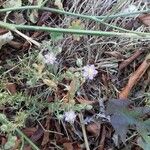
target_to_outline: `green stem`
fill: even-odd
[[[31,145],[34,150],[41,150],[27,137],[20,129],[16,128],[16,132],[23,138]]]
[[[34,6],[24,6],[20,7],[16,7],[8,8],[0,9],[0,12],[14,11],[19,10],[33,9],[37,9],[41,10],[50,11],[55,13],[59,13],[73,16],[79,17],[79,16],[83,18],[87,18],[88,17],[89,19],[89,16],[80,14],[69,12],[67,12],[63,10],[51,8],[46,7]],[[148,10],[142,10],[134,12],[128,13],[121,13],[113,15],[109,15],[108,17],[108,15],[102,16],[93,16],[94,18],[102,19],[107,18],[111,18],[122,17],[126,17],[132,15],[137,15],[143,13],[149,13],[150,11],[150,9],[146,9]],[[92,16],[90,16],[91,18]]]
[[[6,28],[14,31],[14,29],[29,30],[41,31],[54,32],[64,33],[71,34],[87,35],[104,36],[118,36],[132,38],[150,38],[150,34],[146,33],[143,33],[142,36],[140,36],[134,33],[123,33],[115,32],[99,31],[84,30],[72,29],[68,29],[58,28],[54,28],[42,26],[38,26],[22,25],[18,25],[9,23],[5,23],[1,21],[0,22],[0,27]]]
[[[69,12],[63,10],[51,8],[38,6],[23,6],[21,7],[16,7],[10,8],[0,9],[0,12],[4,12],[11,11],[19,10],[32,9],[30,10],[35,9],[44,11],[48,11],[61,14],[74,16],[75,17],[80,17],[86,19],[92,20],[98,22],[99,22],[107,26],[117,29],[121,31],[124,31],[129,33],[133,33],[141,35],[145,34],[143,33],[142,33],[134,31],[127,30],[123,28],[115,26],[116,25],[112,25],[107,23],[102,20],[99,19],[109,18],[113,18],[117,17],[130,15],[133,14],[137,14],[145,12],[150,12],[150,9],[149,9],[142,11],[135,12],[128,14],[130,13],[125,13],[113,15],[105,16],[92,16],[80,14]]]

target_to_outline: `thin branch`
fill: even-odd
[[[14,30],[14,32],[15,32],[21,36],[25,39],[31,44],[32,43],[36,45],[38,47],[40,47],[41,46],[39,42],[36,41],[24,34],[17,30]]]

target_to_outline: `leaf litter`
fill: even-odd
[[[100,37],[77,35],[70,35],[37,31],[22,31],[18,30],[12,34],[11,32],[1,28],[0,33],[0,91],[0,111],[9,119],[9,124],[2,123],[0,130],[4,133],[0,137],[1,142],[0,148],[18,149],[20,148],[27,149],[31,149],[36,145],[41,149],[80,149],[96,149],[100,150],[109,149],[122,149],[130,147],[132,149],[141,149],[148,150],[150,146],[149,127],[150,123],[149,118],[150,114],[149,97],[150,88],[148,83],[149,77],[149,40],[141,39],[137,40],[115,37]],[[19,7],[29,5],[41,5],[45,2],[45,7],[54,8],[71,12],[96,16],[108,16],[103,20],[111,25],[127,28],[130,24],[131,33],[134,30],[149,33],[149,13],[144,13],[136,14],[137,11],[144,10],[150,6],[149,2],[137,1],[132,2],[119,0],[120,1],[100,1],[94,2],[87,0],[83,2],[74,0],[67,1],[54,0],[56,1],[35,1],[29,0],[25,2],[20,0],[18,1],[11,0],[2,3],[1,8]],[[91,21],[76,17],[37,10],[30,10],[9,11],[6,13],[0,13],[1,20],[17,24],[45,26],[58,28],[57,27],[81,30],[88,30],[111,31],[120,32],[118,29]],[[13,130],[18,128],[26,135],[28,139],[19,137]],[[111,18],[111,15],[120,14],[122,13],[133,13],[134,15]],[[47,60],[39,59],[39,55]],[[51,58],[48,54],[55,54]],[[88,68],[93,65],[93,70]],[[136,21],[139,25],[134,25]],[[35,43],[36,47],[30,43]],[[22,39],[18,35],[23,37]]]

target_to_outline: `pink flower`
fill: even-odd
[[[83,71],[83,75],[86,79],[90,79],[91,80],[97,75],[98,71],[96,70],[94,65],[88,65],[83,68],[84,70]]]
[[[54,54],[52,53],[46,53],[48,54],[44,55],[44,62],[48,64],[54,64],[56,60],[56,58]]]
[[[64,113],[64,118],[66,122],[74,123],[76,116],[75,112],[71,110],[69,111]]]

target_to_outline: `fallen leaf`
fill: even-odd
[[[42,127],[40,126],[38,126],[38,128],[33,134],[31,137],[31,140],[34,142],[38,141],[42,136],[44,132]]]
[[[72,144],[74,149],[75,150],[82,150],[82,149],[79,143],[74,143]]]
[[[94,136],[98,136],[100,133],[100,124],[98,123],[92,123],[87,126],[87,131],[93,135]]]
[[[17,150],[19,147],[21,143],[21,140],[19,139],[18,138],[15,142],[15,146],[11,149],[13,150]]]
[[[64,149],[65,150],[74,150],[73,147],[72,143],[63,143]]]
[[[6,88],[11,94],[15,94],[16,92],[16,84],[12,83],[6,83]]]
[[[146,26],[150,26],[150,14],[143,14],[145,15],[141,15],[138,17],[141,22]]]
[[[24,145],[24,146],[23,150],[32,150],[31,146],[29,145]]]
[[[0,50],[1,48],[1,47],[7,43],[9,43],[13,38],[13,36],[11,32],[10,31],[2,35],[0,35]]]
[[[14,48],[16,49],[20,49],[22,47],[23,43],[22,44],[20,40],[20,42],[16,41],[10,41],[8,44]]]
[[[127,84],[120,93],[119,95],[119,99],[127,99],[129,94],[130,93],[132,89],[142,77],[148,68],[149,68],[150,64],[150,54],[148,54],[148,55],[143,62],[138,68],[130,77]]]
[[[29,137],[32,136],[37,129],[34,127],[30,127],[32,128],[26,128],[22,129],[22,132]]]
[[[8,32],[8,30],[4,29],[0,29],[0,36]]]
[[[77,97],[76,99],[79,103],[84,104],[90,105],[91,104],[96,103],[96,101],[90,101],[85,99],[81,97],[79,98]]]

